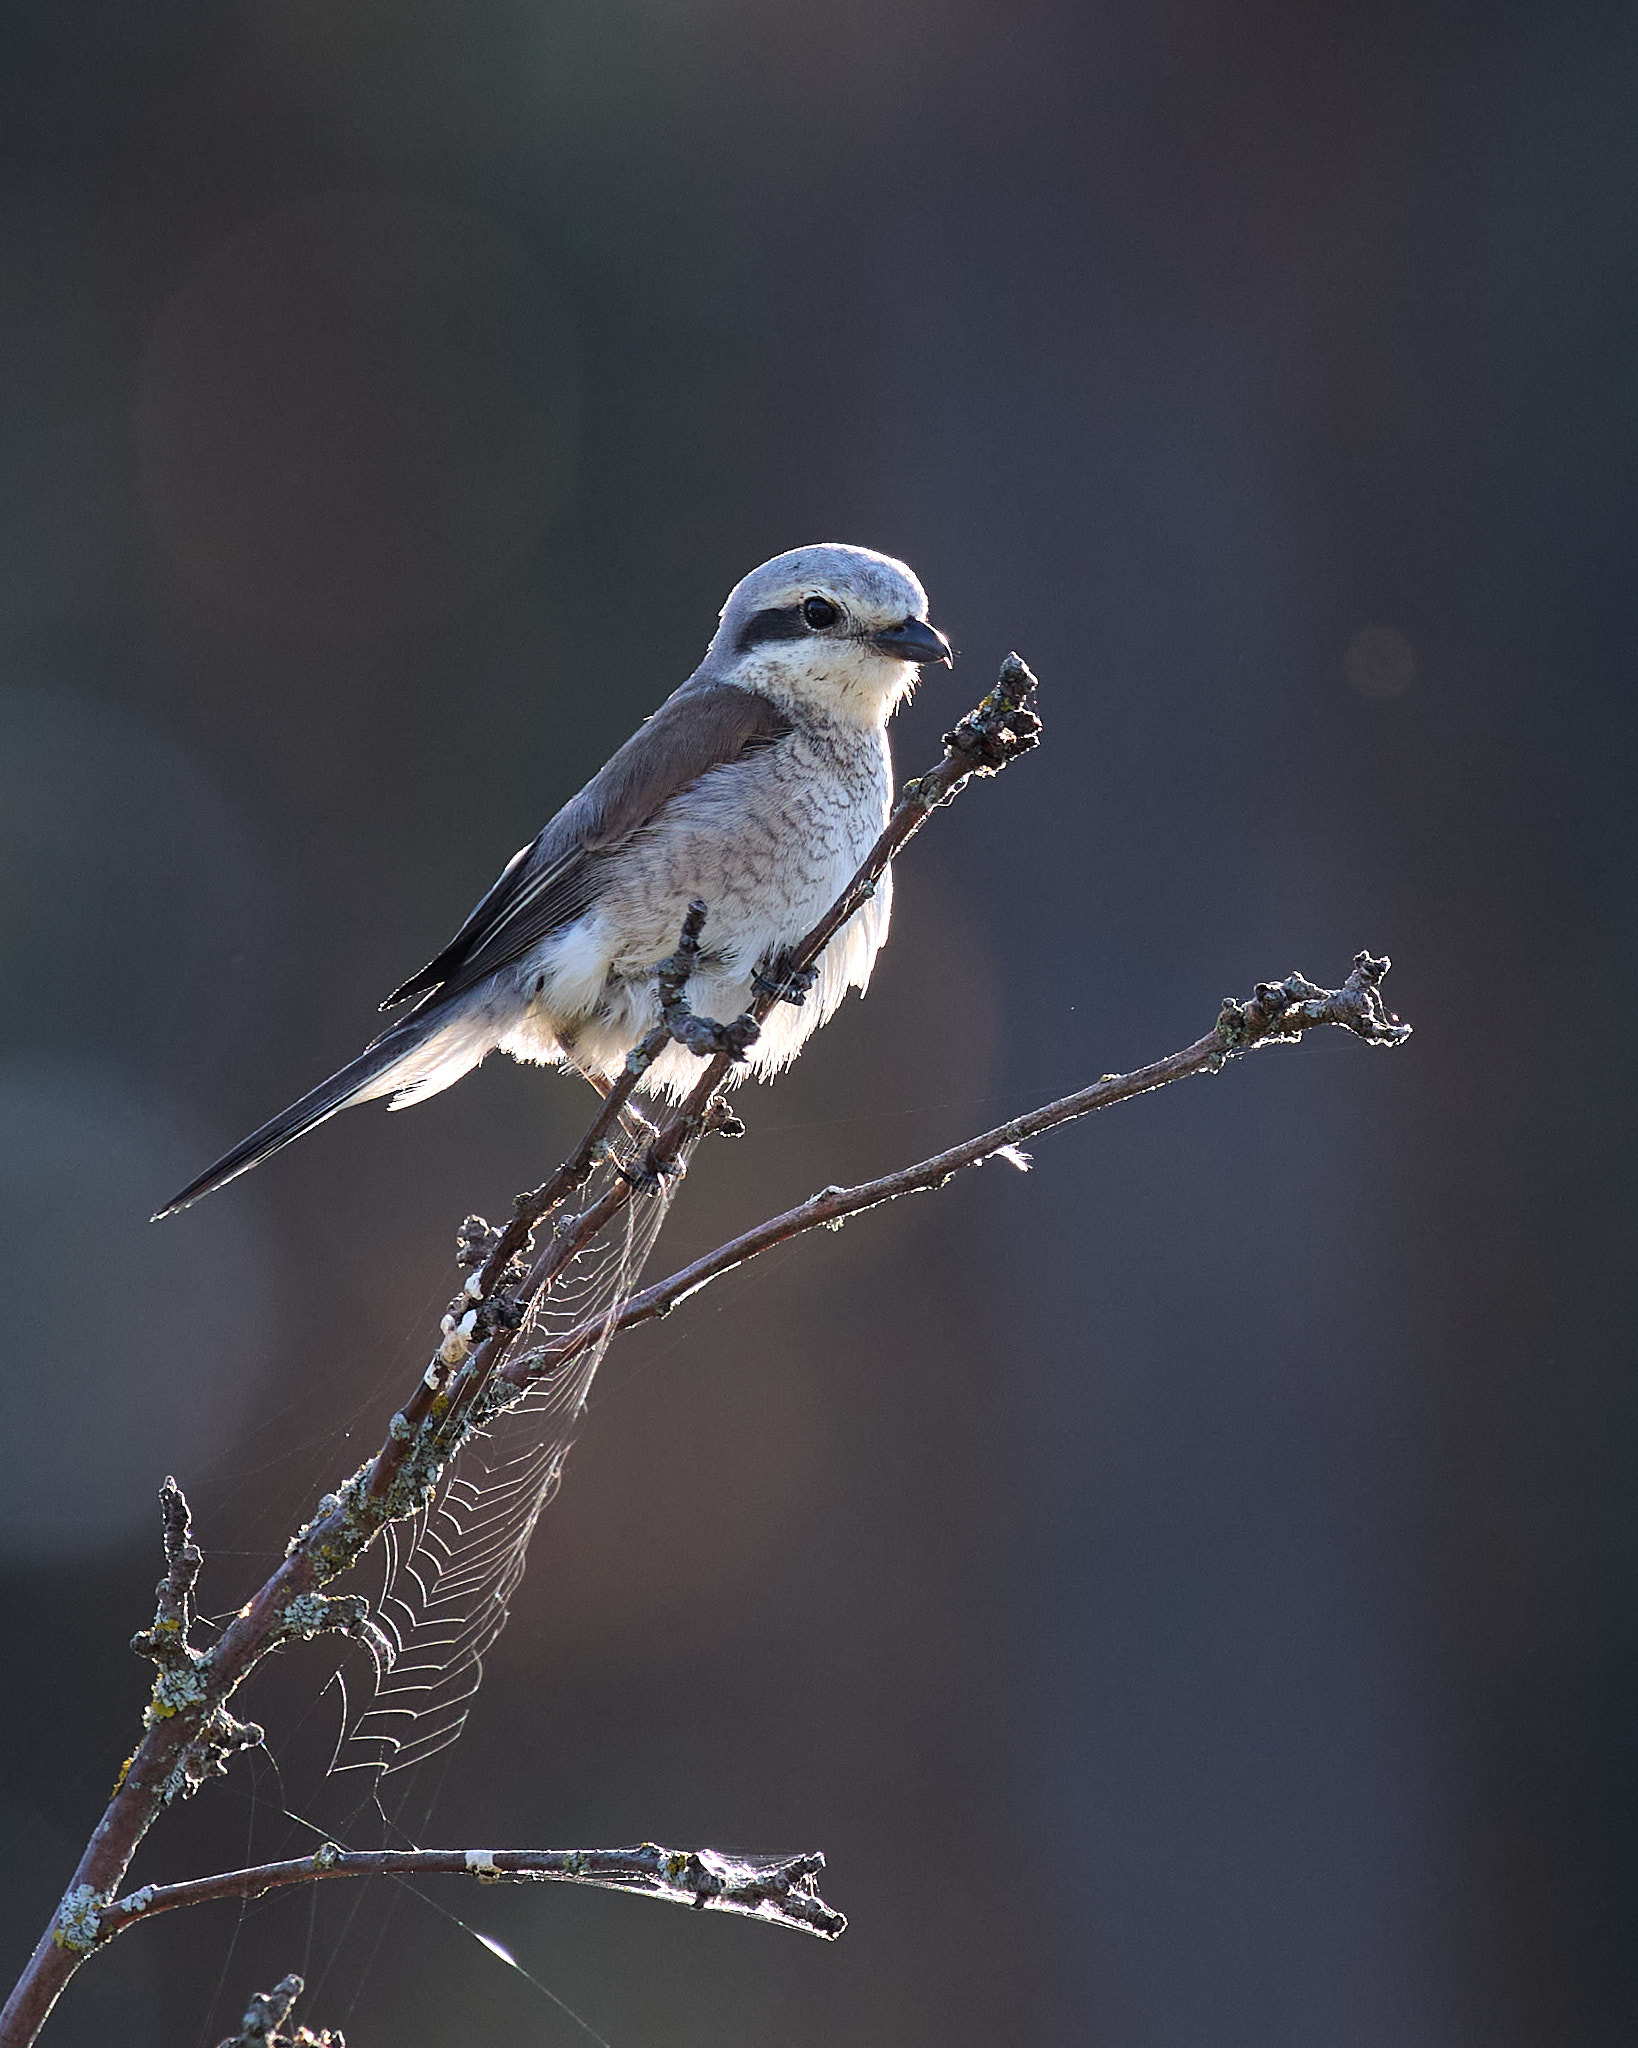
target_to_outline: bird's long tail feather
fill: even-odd
[[[493,1032],[474,1031],[459,1015],[434,1008],[408,1017],[378,1038],[358,1057],[236,1145],[156,1212],[154,1222],[189,1206],[200,1197],[237,1177],[347,1106],[396,1091],[413,1091],[415,1100],[444,1088],[479,1062],[494,1043]]]

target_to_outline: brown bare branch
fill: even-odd
[[[1126,1075],[1111,1075],[939,1153],[855,1187],[828,1186],[795,1207],[756,1226],[631,1297],[612,1320],[615,1333],[662,1317],[701,1288],[761,1253],[819,1226],[837,1226],[846,1218],[909,1194],[941,1188],[959,1171],[1007,1153],[1061,1125],[1190,1076],[1218,1071],[1232,1058],[1265,1044],[1296,1042],[1307,1030],[1338,1025],[1376,1046],[1394,1047],[1411,1036],[1411,1028],[1385,1011],[1379,988],[1392,962],[1361,952],[1341,989],[1323,990],[1296,972],[1280,983],[1259,983],[1249,1003],[1226,998],[1214,1030],[1184,1049]],[[517,1384],[553,1370],[610,1330],[607,1319],[569,1331],[552,1345],[529,1352],[507,1366],[504,1377]]]
[[[169,1800],[186,1796],[261,1733],[228,1713],[226,1701],[266,1654],[282,1642],[328,1630],[368,1636],[365,1603],[321,1589],[355,1562],[388,1522],[411,1514],[432,1496],[447,1461],[504,1388],[503,1401],[609,1329],[607,1319],[572,1332],[544,1351],[512,1356],[527,1306],[627,1203],[645,1196],[623,1179],[576,1213],[567,1206],[605,1154],[640,1077],[674,1035],[709,1052],[694,1090],[658,1129],[645,1154],[652,1175],[680,1172],[701,1135],[724,1122],[720,1092],[735,1057],[785,993],[795,988],[926,818],[975,774],[991,774],[1035,743],[1039,725],[1027,703],[1035,679],[1012,655],[994,692],[948,736],[940,765],[905,788],[877,845],[831,910],[758,987],[745,1017],[724,1026],[691,1017],[684,996],[704,914],[693,909],[665,973],[663,1022],[637,1049],[576,1150],[541,1187],[519,1198],[512,1222],[496,1233],[472,1218],[462,1229],[463,1258],[474,1270],[460,1301],[471,1339],[455,1324],[373,1459],[320,1503],[277,1569],[207,1651],[189,1644],[193,1589],[201,1564],[180,1490],[169,1480],[163,1497],[167,1570],[153,1624],[135,1643],[160,1666],[143,1734],[60,1905],[0,2017],[0,2048],[28,2048],[80,1960],[125,1927],[182,1905],[341,1876],[465,1873],[489,1881],[551,1880],[602,1885],[755,1916],[832,1937],[845,1923],[816,1893],[817,1855],[765,1863],[655,1847],[599,1851],[358,1851],[327,1845],[313,1857],[113,1896],[147,1828]],[[854,1188],[829,1188],[630,1298],[615,1317],[616,1330],[659,1316],[725,1272],[809,1229],[928,1188],[1067,1122],[1321,1025],[1340,1025],[1374,1045],[1400,1044],[1410,1031],[1384,1010],[1379,989],[1389,963],[1361,953],[1341,990],[1322,990],[1299,975],[1259,985],[1249,1002],[1225,1001],[1213,1031],[1180,1052],[1128,1075],[1112,1075],[931,1157]],[[534,1229],[551,1220],[548,1238],[530,1258]],[[267,2021],[275,2037],[290,2005]]]

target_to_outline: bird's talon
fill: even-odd
[[[779,1001],[800,1007],[816,983],[819,976],[815,967],[796,969],[790,964],[789,956],[783,954],[769,963],[766,973],[760,968],[753,970],[752,983],[756,990]]]

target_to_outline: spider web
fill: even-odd
[[[458,1740],[482,1681],[485,1658],[505,1626],[538,1518],[554,1494],[620,1308],[634,1290],[668,1210],[671,1177],[656,1190],[635,1193],[532,1304],[517,1344],[547,1345],[577,1326],[602,1322],[595,1341],[537,1380],[517,1403],[494,1417],[462,1446],[425,1509],[383,1531],[384,1568],[372,1608],[382,1639],[372,1651],[373,1684],[360,1703],[347,1702],[330,1772],[367,1771],[386,1778],[425,1762]],[[610,1157],[588,1182],[579,1213],[585,1213],[611,1186],[621,1163]]]

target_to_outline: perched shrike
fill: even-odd
[[[605,1087],[660,1016],[656,966],[675,950],[690,900],[704,899],[709,913],[687,999],[695,1012],[727,1021],[746,1009],[757,970],[770,971],[841,893],[886,822],[893,790],[886,722],[917,681],[918,664],[950,661],[949,642],[928,623],[925,590],[907,565],[869,549],[824,543],[778,555],[734,588],[701,664],[508,866],[447,946],[382,1005],[414,1004],[356,1059],[234,1147],[157,1213],[166,1216],[237,1176],[344,1107],[390,1094],[394,1110],[447,1088],[498,1046],[518,1059],[573,1067]],[[778,1006],[747,1055],[750,1070],[769,1076],[787,1065],[853,986],[864,990],[889,924],[891,874],[825,949],[805,1001]],[[680,1098],[700,1069],[700,1059],[673,1042],[648,1071],[644,1087]]]

